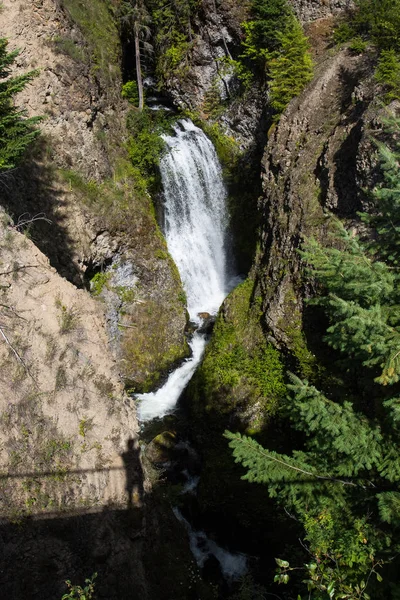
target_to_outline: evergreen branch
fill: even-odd
[[[304,475],[310,476],[312,481],[316,479],[319,480],[328,481],[356,487],[361,487],[365,489],[366,487],[353,482],[353,481],[344,480],[329,476],[320,475],[316,473],[291,464],[285,460],[272,455],[272,453],[267,451],[254,440],[245,436],[225,431],[224,436],[230,440],[229,446],[234,449],[234,455],[237,461],[248,467],[246,461],[254,459],[254,456],[257,455],[266,461],[272,461],[288,469],[301,474]],[[238,451],[241,445],[245,449],[243,453]]]

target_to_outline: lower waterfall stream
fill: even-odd
[[[174,135],[163,135],[168,150],[161,160],[160,166],[164,195],[164,232],[169,252],[178,268],[187,298],[187,308],[191,322],[199,328],[205,318],[216,315],[220,306],[227,295],[240,281],[234,270],[228,224],[227,191],[223,180],[222,171],[214,146],[204,133],[189,120],[183,118],[174,125]],[[141,422],[163,417],[173,411],[202,358],[209,337],[205,334],[195,331],[189,343],[193,355],[170,374],[165,384],[157,391],[138,395],[138,417]],[[176,507],[173,512],[188,532],[191,549],[199,567],[203,567],[208,557],[213,556],[218,562],[226,581],[235,580],[246,572],[246,557],[241,553],[234,554],[217,545],[215,541],[208,539],[204,531],[195,531]],[[194,493],[197,482],[183,489],[182,493]]]
[[[204,133],[189,120],[183,118],[174,127],[174,135],[162,135],[168,150],[159,163],[164,193],[164,232],[169,251],[179,271],[187,298],[187,308],[190,320],[198,326],[202,324],[201,314],[215,315],[226,296],[238,282],[231,259],[232,253],[229,235],[226,201],[227,195],[221,168],[214,146]],[[138,417],[141,422],[164,416],[173,410],[201,360],[207,341],[204,333],[195,332],[189,344],[193,355],[170,375],[165,384],[155,392],[136,395],[139,402]]]

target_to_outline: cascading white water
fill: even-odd
[[[200,313],[216,314],[223,300],[236,283],[227,257],[231,256],[229,245],[226,201],[227,193],[223,180],[221,167],[213,145],[206,135],[189,120],[185,119],[179,121],[174,128],[174,135],[163,137],[168,149],[161,161],[160,168],[165,199],[164,212],[164,231],[169,251],[177,265],[187,297],[187,306],[191,321],[201,324]],[[137,395],[139,401],[138,416],[141,421],[163,416],[172,410],[201,360],[206,344],[206,335],[195,333],[190,343],[193,355],[171,374],[164,386],[156,392]]]

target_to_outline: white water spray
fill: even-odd
[[[203,531],[195,531],[190,524],[183,516],[179,509],[175,507],[173,511],[176,517],[184,526],[188,532],[190,547],[193,554],[199,567],[202,568],[209,557],[214,556],[219,562],[222,573],[227,580],[233,581],[238,579],[246,573],[247,569],[247,556],[241,553],[232,553],[218,545],[215,541],[209,539]]]
[[[228,258],[231,254],[228,235],[228,218],[226,204],[227,193],[223,180],[221,167],[213,145],[203,132],[187,119],[178,122],[174,128],[174,136],[163,136],[168,149],[160,164],[165,203],[164,209],[165,219],[164,230],[168,248],[178,268],[187,297],[187,307],[191,320],[199,324],[203,322],[198,313],[216,314],[223,300],[237,282],[232,276]],[[201,360],[206,344],[206,335],[195,333],[190,343],[193,355],[170,375],[165,385],[156,392],[136,395],[139,401],[138,414],[139,420],[144,421],[163,416],[174,409],[179,398]]]

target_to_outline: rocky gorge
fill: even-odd
[[[16,99],[28,115],[42,115],[41,134],[17,170],[0,175],[0,361],[0,461],[0,589],[4,597],[60,599],[66,591],[65,580],[80,583],[97,572],[95,597],[109,599],[262,598],[274,576],[274,557],[283,553],[299,535],[298,524],[285,521],[262,486],[251,486],[240,479],[244,469],[233,462],[223,431],[239,430],[284,448],[289,436],[279,417],[279,405],[286,392],[286,369],[316,381],[326,361],[318,336],[319,320],[310,317],[307,302],[315,285],[305,273],[298,250],[304,237],[324,238],[330,230],[329,211],[359,230],[358,211],[368,209],[368,193],[381,177],[371,136],[380,137],[386,109],[379,102],[379,86],[373,75],[377,57],[373,49],[358,53],[331,40],[336,20],[354,6],[349,0],[290,0],[311,42],[315,65],[314,77],[276,121],[271,108],[268,84],[261,73],[244,93],[233,63],[240,55],[250,3],[231,0],[200,0],[190,21],[190,45],[183,61],[156,85],[150,80],[146,97],[153,96],[177,118],[190,118],[212,140],[222,165],[231,229],[231,257],[241,281],[223,302],[216,319],[210,318],[204,357],[181,399],[179,411],[141,426],[134,397],[156,391],[191,352],[190,324],[187,312],[186,281],[171,248],[165,226],[165,191],[157,177],[151,195],[138,184],[140,177],[129,161],[131,104],[120,93],[133,71],[132,45],[120,34],[119,0],[3,0],[0,11],[0,37],[8,38],[11,51],[18,48],[16,75],[38,68],[38,74]],[[223,566],[227,556],[231,566],[238,556],[247,566],[235,580]],[[192,545],[195,531],[203,552],[201,560]],[[150,61],[148,80],[157,79],[157,68]],[[172,135],[168,121],[160,137]]]

